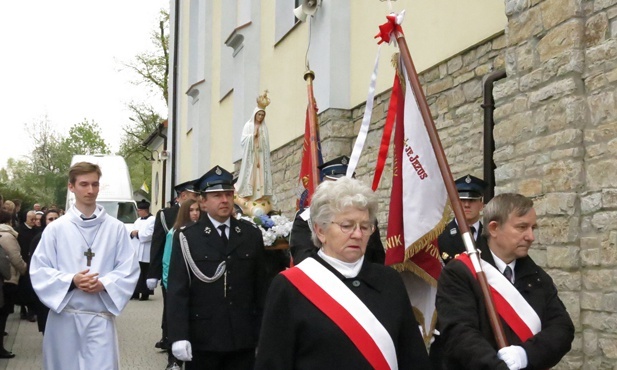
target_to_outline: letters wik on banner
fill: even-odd
[[[394,166],[386,245],[386,264],[392,266],[401,272],[418,320],[423,329],[424,338],[427,342],[432,334],[436,318],[434,305],[437,279],[441,271],[442,266],[435,240],[444,229],[450,213],[446,188],[427,132],[414,95],[410,87],[406,83],[404,99],[398,99],[394,146]],[[394,83],[400,83],[398,79]]]

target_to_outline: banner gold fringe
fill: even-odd
[[[452,214],[450,201],[448,200],[443,212],[442,218],[434,228],[422,237],[408,247],[406,248],[405,257],[405,262],[393,265],[391,267],[400,272],[407,271],[414,273],[420,277],[432,286],[436,286],[437,281],[425,271],[410,260],[410,258],[420,251],[428,247],[433,247],[431,243],[434,240],[442,233],[450,218],[451,212]],[[439,258],[439,253],[437,250],[437,258]]]

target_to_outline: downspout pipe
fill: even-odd
[[[506,70],[499,70],[490,73],[484,82],[483,91],[483,104],[481,105],[484,111],[484,144],[483,159],[484,169],[483,167],[484,181],[488,182],[488,187],[485,193],[484,202],[486,203],[494,197],[495,181],[494,171],[496,167],[494,161],[493,157],[495,150],[495,144],[493,135],[494,125],[495,127],[493,112],[494,114],[495,104],[493,94],[494,83],[497,81],[507,77]]]
[[[170,204],[174,204],[174,190],[176,179],[176,165],[179,152],[177,135],[178,129],[178,93],[179,89],[178,84],[178,74],[179,40],[180,6],[180,0],[176,0],[175,3],[174,26],[174,42],[173,61],[172,74],[173,78],[172,105],[172,120],[173,124],[172,135],[172,144],[173,152],[171,156],[171,179]]]
[[[166,207],[165,206],[165,202],[166,186],[166,178],[167,166],[163,164],[162,169],[162,192],[163,196],[161,197],[162,203],[162,208]],[[157,132],[157,136],[161,137],[163,140],[163,151],[167,151],[167,143],[168,139],[166,135],[162,133],[164,127],[161,123]]]

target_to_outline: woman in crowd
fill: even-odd
[[[162,262],[162,278],[161,283],[164,289],[167,290],[167,283],[169,272],[169,265],[171,256],[174,232],[182,228],[198,221],[201,215],[199,204],[196,200],[188,199],[182,203],[179,210],[174,224],[167,234],[166,237]],[[180,369],[182,365],[181,361],[174,358],[170,348],[168,351],[168,365],[167,369]],[[167,338],[167,325],[169,325],[166,319],[166,303],[165,301],[166,295],[164,295],[163,330],[163,338]]]
[[[40,228],[42,227],[43,220],[45,213],[46,212],[40,211],[36,211],[35,214],[35,227]]]
[[[3,288],[4,304],[0,309],[0,333],[4,333],[6,326],[8,315],[14,312],[14,307],[17,295],[19,276],[27,271],[27,263],[22,259],[20,247],[17,241],[18,234],[11,225],[12,218],[12,213],[5,210],[0,210],[0,245],[7,255],[11,265],[11,278],[3,281]],[[16,355],[5,349],[3,344],[4,340],[4,336],[0,335],[0,358],[12,358]]]
[[[2,210],[4,210],[10,214],[11,215],[11,219],[9,223],[8,224],[14,229],[16,229],[17,225],[15,221],[15,211],[16,207],[14,202],[10,200],[6,200],[2,206]]]
[[[393,269],[365,261],[364,256],[368,240],[374,229],[378,201],[371,189],[358,180],[342,178],[336,181],[322,182],[311,200],[310,215],[313,242],[320,248],[312,257],[278,275],[272,282],[265,307],[257,353],[256,369],[339,369],[431,369],[428,356],[403,283],[398,273]]]
[[[40,241],[43,232],[46,226],[60,217],[60,212],[55,209],[49,209],[43,213],[40,221],[41,225],[41,230],[33,239],[30,245],[29,256],[31,257],[35,251]],[[44,334],[47,317],[49,312],[49,308],[42,303],[35,294],[34,304],[37,321],[39,332]]]

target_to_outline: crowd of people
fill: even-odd
[[[199,178],[175,186],[176,204],[151,215],[148,201],[138,202],[139,216],[130,231],[96,202],[101,174],[99,166],[81,161],[70,168],[68,189],[75,194],[75,204],[65,212],[53,208],[28,210],[21,221],[18,201],[3,201],[0,213],[0,332],[4,331],[8,315],[19,305],[24,305],[23,318],[38,323],[43,336],[44,369],[119,369],[119,351],[114,317],[120,314],[131,299],[147,300],[160,283],[163,297],[162,334],[154,346],[168,352],[166,370],[217,369],[538,369],[554,367],[570,349],[575,329],[550,277],[528,255],[537,225],[533,201],[519,194],[500,194],[484,205],[485,182],[468,174],[454,181],[464,210],[469,236],[454,219],[437,240],[444,268],[438,283],[436,306],[438,320],[432,344],[426,344],[399,272],[384,265],[384,248],[379,238],[377,221],[378,197],[362,181],[346,177],[345,156],[321,165],[324,178],[312,198],[310,208],[297,211],[288,251],[267,251],[259,228],[236,214],[234,178],[230,172],[217,165]],[[476,274],[475,267],[461,240],[470,236],[479,247],[482,267],[491,287],[504,298],[496,307],[507,345],[496,340]],[[0,359],[16,356],[0,345]],[[42,212],[39,227],[36,222],[38,212]]]
[[[6,324],[9,315],[14,313],[16,307],[18,307],[20,319],[31,322],[38,322],[39,331],[44,331],[48,308],[40,302],[33,289],[28,271],[31,257],[37,246],[45,227],[62,215],[64,211],[54,205],[43,207],[36,202],[31,209],[22,209],[22,203],[20,199],[5,200],[0,194],[0,316],[0,358],[12,358],[16,355],[4,347],[4,337],[8,335],[6,331]]]

